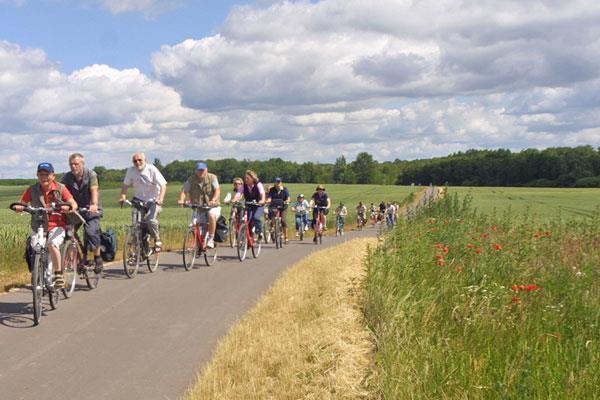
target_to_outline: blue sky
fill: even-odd
[[[107,64],[116,68],[138,68],[147,73],[151,72],[150,55],[164,45],[175,44],[189,38],[200,38],[211,34],[223,23],[232,5],[244,3],[227,0],[217,1],[189,1],[181,6],[155,16],[148,16],[141,12],[124,12],[116,14],[97,6],[74,1],[63,1],[38,0],[25,2],[20,5],[14,2],[0,2],[0,38],[25,47],[44,49],[50,59],[60,64],[64,72],[68,73],[91,64]]]
[[[593,0],[558,1],[554,0],[421,0],[417,2],[390,0],[348,0],[259,0],[210,2],[185,0],[0,0],[0,143],[0,178],[33,176],[40,160],[54,162],[59,170],[66,170],[68,153],[83,152],[89,164],[117,168],[128,167],[132,152],[145,151],[149,159],[158,158],[164,163],[179,159],[260,158],[279,157],[296,161],[333,161],[342,154],[350,161],[365,150],[379,160],[427,158],[475,148],[539,149],[559,146],[600,145],[600,2]]]

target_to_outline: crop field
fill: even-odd
[[[402,222],[372,254],[369,260],[364,307],[368,324],[374,335],[377,346],[371,388],[374,398],[471,398],[475,399],[538,398],[598,398],[600,371],[600,267],[600,216],[572,219],[549,216],[560,204],[545,203],[547,208],[533,206],[544,218],[534,218],[530,215],[487,215],[474,212],[469,201],[450,194],[414,220]],[[522,189],[496,189],[504,196],[498,201],[474,190],[473,204],[485,210],[492,204],[505,206],[509,196],[519,193],[522,199],[539,198],[539,192]],[[563,199],[563,205],[581,207],[589,192],[552,190],[553,199]],[[590,201],[585,213],[593,213],[594,202]]]
[[[585,189],[581,188],[537,188],[473,187],[449,187],[448,191],[463,196],[469,193],[473,198],[473,208],[490,215],[495,212],[500,215],[510,210],[512,214],[520,215],[526,213],[537,218],[544,218],[561,216],[567,219],[592,216],[600,204],[600,189],[596,188]]]
[[[23,253],[26,238],[29,234],[29,214],[18,215],[8,209],[9,204],[19,199],[26,187],[20,186],[0,186],[0,292],[6,287],[12,284],[21,282],[28,277],[21,273],[27,269],[23,260]],[[348,222],[352,225],[356,219],[356,213],[354,209],[359,200],[367,204],[373,202],[377,204],[381,201],[396,201],[400,203],[412,193],[422,189],[418,187],[402,186],[359,185],[337,185],[333,184],[325,186],[332,199],[332,208],[336,207],[340,201],[344,201],[349,210]],[[181,184],[171,182],[168,186],[166,204],[160,216],[161,232],[161,237],[167,249],[174,249],[179,248],[190,217],[190,209],[179,209],[176,204]],[[120,189],[112,188],[100,191],[105,212],[102,221],[103,229],[113,228],[121,238],[124,226],[130,222],[130,210],[126,208],[121,209],[118,204]],[[292,201],[301,192],[309,199],[314,191],[316,184],[289,184],[287,188],[291,191]],[[222,199],[231,189],[231,184],[222,184]],[[229,216],[229,207],[224,207],[221,215]],[[288,221],[293,227],[293,218],[292,213],[288,212]],[[328,225],[333,225],[333,218],[328,218]],[[18,282],[15,282],[15,276],[19,276]],[[132,195],[132,188],[128,193]]]

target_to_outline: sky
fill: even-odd
[[[593,0],[437,0],[207,1],[173,0],[0,0],[0,144],[0,178],[35,176],[35,166],[42,161],[53,162],[58,171],[68,170],[67,159],[72,152],[84,153],[88,166],[129,167],[132,152],[145,151],[149,159],[159,158],[164,165],[174,160],[235,158],[260,159],[275,157],[296,161],[332,162],[342,154],[351,162],[359,152],[367,151],[378,160],[432,158],[470,149],[521,149],[585,145],[600,146],[600,2]]]

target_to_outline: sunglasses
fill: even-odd
[[[139,162],[143,162],[143,159],[133,159],[133,161],[134,163]]]

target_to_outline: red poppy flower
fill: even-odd
[[[481,254],[482,250],[482,248],[480,247],[475,250],[477,255]]]
[[[502,246],[500,244],[496,243],[495,244],[494,242],[493,247],[496,251],[498,251],[502,250]]]
[[[470,243],[468,243],[467,246],[467,248],[472,249],[470,248],[474,248],[474,245]]]
[[[521,300],[521,299],[517,297],[513,297],[512,299],[512,303],[516,303],[515,304],[520,302]]]
[[[437,261],[437,265],[440,266],[444,266],[446,265],[446,261],[442,258],[443,259],[438,259]]]
[[[519,286],[515,284],[514,283],[511,287],[512,290],[517,291],[519,290]]]
[[[448,254],[449,252],[449,248],[446,246],[444,246],[443,250],[444,254]]]

